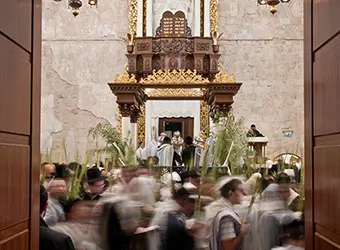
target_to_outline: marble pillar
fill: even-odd
[[[147,3],[147,10],[146,27],[146,36],[148,37],[152,37],[153,35],[153,2],[152,0],[148,0]]]
[[[204,0],[204,37],[210,37],[210,0]]]
[[[194,4],[194,25],[193,36],[195,37],[199,37],[200,35],[200,14],[201,10],[200,5],[200,0],[193,0],[195,1]]]
[[[122,138],[124,139],[128,138],[131,133],[131,128],[130,117],[122,117]]]
[[[138,148],[138,138],[137,123],[131,123],[131,139],[132,145],[135,150]]]
[[[137,32],[136,36],[139,37],[143,37],[143,0],[138,0],[138,6],[137,23]]]

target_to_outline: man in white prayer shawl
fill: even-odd
[[[171,144],[170,145],[171,141],[169,137],[165,137],[163,140],[163,145],[160,146],[157,151],[157,156],[159,160],[158,166],[164,166],[168,167],[173,166],[177,166],[182,165],[182,161],[180,156],[175,152],[174,148]]]
[[[236,204],[240,204],[243,198],[243,184],[240,178],[231,176],[229,177],[224,177],[220,182],[221,198],[218,200],[213,202],[206,207],[206,224],[210,233],[209,238],[209,246],[210,250],[227,250],[231,249],[236,250],[240,250],[243,238],[248,233],[249,225],[242,223],[238,215],[234,210],[233,206]]]
[[[272,248],[281,244],[280,239],[281,233],[281,225],[291,223],[294,219],[298,219],[298,216],[288,209],[287,199],[290,195],[290,191],[289,186],[285,186],[285,184],[276,184],[271,184],[263,191],[262,196],[257,207],[254,211],[250,222],[252,230],[251,229],[253,243],[254,245],[252,249],[257,250],[271,250]]]
[[[136,157],[138,162],[145,161],[147,160],[148,156],[148,151],[146,147],[145,148],[145,144],[146,143],[142,142],[139,144],[139,148],[136,151]]]
[[[144,206],[146,210],[151,211],[152,211],[154,206],[156,202],[155,197],[155,193],[156,181],[152,175],[150,173],[148,167],[142,166],[138,169],[138,173],[137,176],[132,179],[127,186],[126,191],[134,201],[139,202]]]

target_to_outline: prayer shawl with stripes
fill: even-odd
[[[209,240],[209,250],[221,250],[222,248],[221,222],[223,218],[228,217],[233,221],[234,225],[235,235],[238,235],[240,232],[241,224],[239,216],[235,212],[231,203],[226,198],[221,198],[207,206],[206,211],[206,220],[209,233],[210,231]],[[237,250],[241,249],[240,245]]]

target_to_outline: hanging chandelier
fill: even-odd
[[[278,5],[281,3],[288,3],[291,1],[289,0],[257,0],[259,5],[269,5],[270,7],[270,11],[273,15],[278,11],[276,7]]]
[[[68,0],[68,7],[71,8],[72,12],[72,13],[74,16],[75,17],[79,15],[80,11],[80,9],[82,6],[83,5],[82,0]],[[96,7],[98,7],[98,0],[88,0],[88,4],[91,8]],[[60,2],[63,0],[53,0],[56,2]]]

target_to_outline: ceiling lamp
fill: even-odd
[[[98,7],[98,4],[97,6],[98,2],[97,0],[89,0],[88,3],[91,8],[96,7]]]
[[[270,12],[274,15],[277,11],[277,10],[276,6],[281,3],[288,3],[291,1],[289,0],[257,0],[258,4],[261,5],[269,5],[270,7]]]
[[[82,1],[80,0],[69,0],[69,6],[72,10],[72,13],[74,16],[75,17],[79,15],[79,10],[81,6],[82,8]]]
[[[68,0],[68,7],[72,9],[72,13],[74,16],[74,17],[78,16],[80,12],[80,8],[82,7],[82,0]],[[91,8],[94,7],[98,7],[98,0],[88,0],[88,3]],[[53,0],[56,2],[60,2],[63,0]]]

